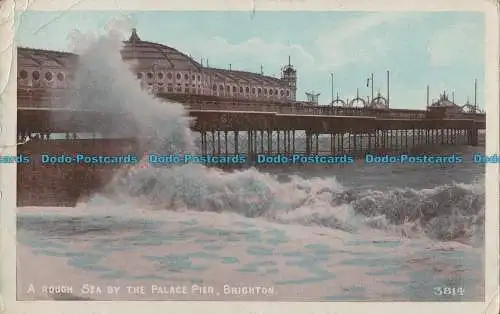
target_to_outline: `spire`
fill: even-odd
[[[263,69],[263,65],[261,65],[260,68],[261,75],[264,75]]]
[[[132,32],[130,37],[129,40],[131,42],[135,42],[140,41],[140,39],[137,33],[137,32],[136,28],[132,28]]]
[[[288,65],[291,66],[291,57],[289,54],[288,59]]]

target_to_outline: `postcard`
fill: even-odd
[[[5,313],[130,313],[141,312],[293,313],[413,312],[498,313],[499,106],[498,57],[498,18],[495,4],[487,1],[371,2],[270,1],[198,2],[102,2],[60,2],[4,3],[2,35],[2,97],[1,213],[2,263],[1,297]]]

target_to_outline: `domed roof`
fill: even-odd
[[[458,106],[447,98],[449,97],[445,94],[442,94],[439,100],[435,102],[430,106],[435,107],[456,107]]]
[[[154,61],[158,60],[163,61],[166,67],[181,70],[200,70],[201,65],[188,56],[173,48],[163,45],[151,42],[141,40],[137,33],[136,29],[133,29],[130,38],[126,41],[124,41],[124,46],[121,53],[124,59],[137,59],[140,61],[144,61],[149,60]]]

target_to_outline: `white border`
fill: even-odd
[[[486,277],[486,302],[442,303],[419,303],[403,302],[393,303],[351,302],[197,302],[170,301],[152,302],[115,301],[111,302],[59,301],[16,301],[16,259],[15,242],[16,167],[11,164],[0,164],[0,189],[2,193],[0,206],[1,268],[0,294],[3,308],[8,314],[21,313],[85,313],[215,313],[219,314],[254,313],[295,313],[299,314],[314,313],[465,313],[498,313],[499,303],[499,266],[498,262],[499,234],[499,164],[487,164],[486,183]],[[118,11],[137,10],[244,10],[298,10],[319,11],[323,10],[360,11],[471,11],[484,12],[486,17],[486,43],[485,92],[487,119],[487,139],[486,152],[490,154],[499,153],[499,32],[498,7],[493,1],[479,0],[312,0],[177,0],[90,0],[86,1],[52,0],[24,1],[5,0],[0,2],[0,48],[0,135],[0,146],[4,148],[2,154],[16,155],[16,70],[16,61],[13,42],[13,29],[14,7],[18,10],[114,10]]]

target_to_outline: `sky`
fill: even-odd
[[[392,108],[426,109],[426,85],[430,86],[430,99],[437,99],[442,91],[455,95],[455,103],[462,104],[469,98],[473,102],[474,92],[474,80],[478,79],[478,108],[483,108],[483,89],[485,53],[484,17],[482,13],[464,12],[384,12],[308,11],[258,11],[254,13],[239,11],[178,11],[150,12],[144,11],[122,12],[105,11],[71,12],[25,11],[16,15],[16,39],[19,46],[71,52],[69,36],[75,29],[83,33],[105,34],[108,26],[118,24],[128,30],[124,33],[124,39],[128,38],[130,28],[135,27],[142,40],[160,43],[178,49],[198,61],[202,58],[209,61],[210,67],[229,68],[255,72],[259,73],[263,67],[264,74],[279,77],[282,66],[288,63],[288,55],[297,70],[298,80],[297,100],[306,100],[305,92],[320,93],[319,104],[328,104],[332,98],[332,84],[335,97],[338,92],[340,98],[355,98],[358,89],[361,97],[371,96],[371,86],[367,88],[367,79],[374,73],[374,91],[386,95],[386,71],[390,70],[390,104]]]

